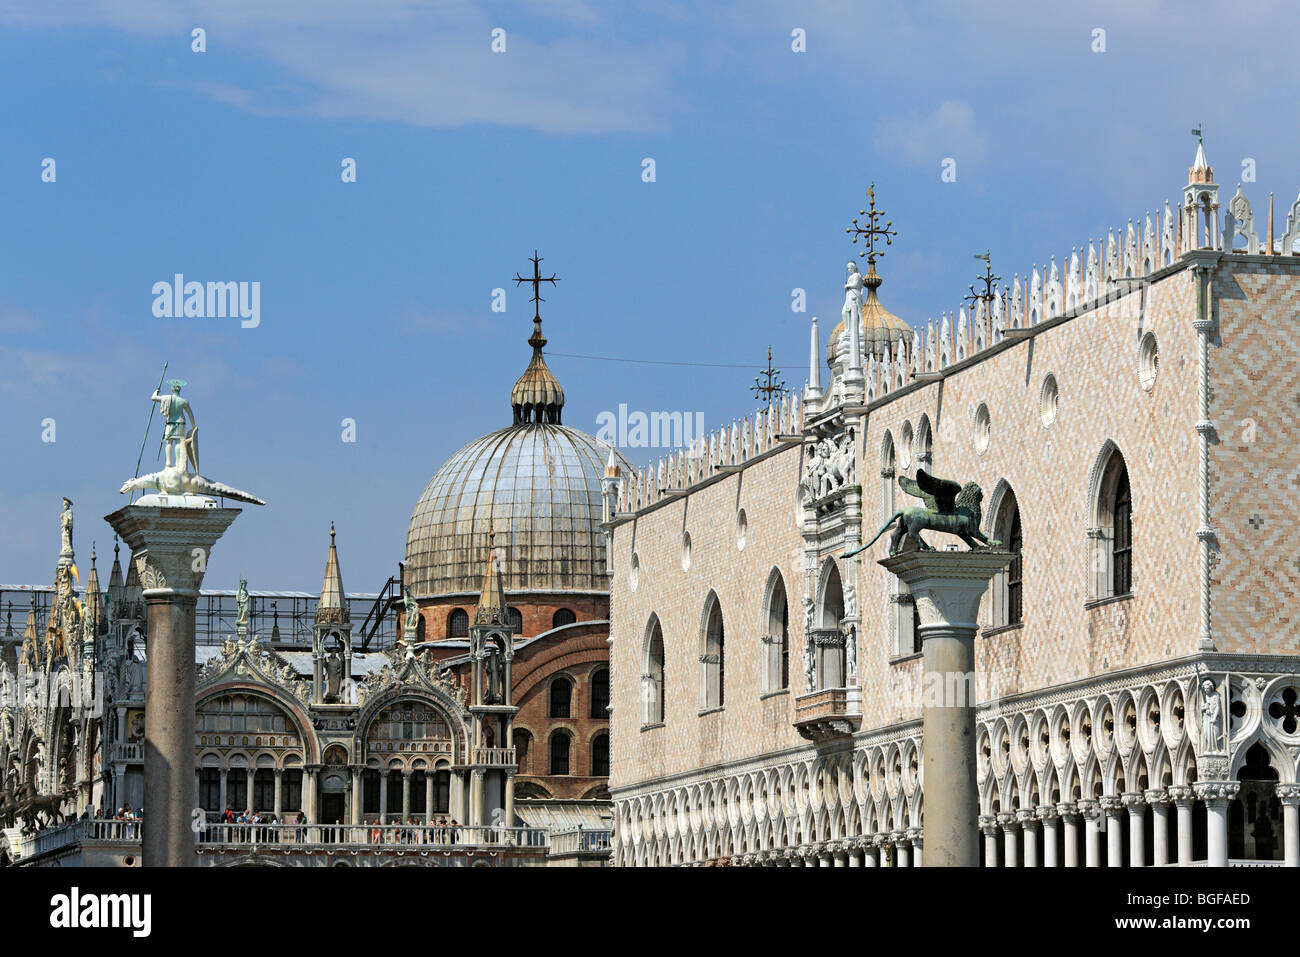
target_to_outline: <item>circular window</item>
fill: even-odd
[[[738,511],[736,522],[736,543],[738,550],[744,550],[747,539],[747,515],[743,508]]]
[[[1138,366],[1140,383],[1144,390],[1151,391],[1154,386],[1159,369],[1160,358],[1158,344],[1154,333],[1148,332],[1143,338],[1140,345]]]
[[[629,573],[629,582],[630,588],[634,591],[637,589],[639,581],[639,556],[634,552],[631,558]]]
[[[1050,428],[1057,419],[1059,393],[1057,381],[1054,375],[1048,374],[1043,381],[1040,397],[1040,417],[1044,428]]]
[[[976,410],[974,418],[974,427],[973,434],[974,442],[977,453],[982,454],[987,450],[991,436],[991,419],[987,404],[981,403]]]
[[[905,421],[900,432],[900,442],[897,451],[900,466],[904,471],[911,467],[913,436],[913,429],[911,423]]]
[[[689,569],[691,562],[691,538],[689,532],[684,532],[682,540],[681,557],[681,566],[684,572]]]

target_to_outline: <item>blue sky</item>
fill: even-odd
[[[1283,218],[1298,186],[1294,7],[1256,2],[1248,24],[1231,8],[1192,4],[986,5],[922,3],[509,3],[298,0],[122,0],[116,4],[11,0],[0,7],[0,277],[1,582],[46,583],[57,557],[60,495],[76,502],[78,558],[112,553],[104,516],[124,501],[115,491],[132,473],[161,364],[187,381],[201,429],[204,474],[267,498],[267,508],[249,507],[214,550],[207,587],[318,588],[333,519],[348,590],[375,591],[401,560],[409,512],[436,468],[465,442],[509,423],[508,391],[527,361],[531,308],[510,280],[536,248],[562,280],[542,307],[549,352],[751,366],[726,369],[549,358],[566,391],[565,424],[595,433],[598,414],[619,408],[700,412],[710,430],[755,407],[748,389],[769,345],[790,386],[805,381],[809,316],[837,322],[844,263],[856,252],[843,233],[871,180],[899,235],[880,265],[885,305],[914,324],[958,307],[984,248],[1007,279],[1178,198],[1201,122],[1225,203],[1249,157],[1259,182],[1244,184],[1261,224],[1270,190]],[[261,325],[244,330],[236,319],[155,319],[151,286],[179,272],[191,279],[261,283]],[[808,313],[791,312],[793,288],[807,289]],[[356,159],[357,183],[340,182],[343,158]],[[940,182],[943,158],[956,160],[957,182]],[[490,310],[495,287],[507,288],[505,313]],[[191,52],[193,28],[206,30],[206,53]],[[356,420],[356,443],[341,441],[343,418]],[[44,158],[56,160],[57,182],[41,182]],[[492,29],[505,29],[506,52],[492,53]],[[156,468],[157,423],[142,471]],[[806,31],[806,53],[791,51],[793,29]],[[41,441],[45,418],[56,420],[56,442]],[[656,182],[642,182],[644,158],[655,160]],[[626,450],[639,463],[659,452]]]

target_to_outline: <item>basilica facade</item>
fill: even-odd
[[[381,649],[368,644],[373,630],[354,620],[333,525],[307,634],[281,635],[277,616],[268,634],[250,613],[258,596],[239,582],[236,625],[215,642],[197,645],[194,760],[197,863],[313,866],[602,864],[609,855],[608,617],[609,583],[601,524],[602,481],[611,452],[585,433],[561,425],[564,393],[542,357],[541,317],[535,317],[531,361],[511,394],[511,425],[466,446],[438,470],[414,509],[397,592],[402,599],[378,597],[372,614],[396,616],[398,640]],[[130,865],[139,863],[149,637],[141,569],[115,551],[107,588],[101,589],[96,555],[81,588],[73,550],[71,502],[65,504],[54,588],[33,590],[23,637],[7,629],[0,660],[1,862]]]
[[[1004,285],[989,267],[967,308],[915,332],[880,302],[883,229],[872,215],[859,230],[870,250],[865,276],[849,264],[844,317],[822,349],[814,318],[807,389],[646,470],[618,475],[605,503],[611,523],[614,855],[616,865],[919,866],[926,858],[921,708],[932,689],[923,672],[917,607],[905,584],[877,563],[890,552],[890,529],[922,472],[980,486],[970,503],[982,533],[1014,556],[982,598],[975,673],[980,849],[985,866],[1125,866],[1248,863],[1300,866],[1300,636],[1295,617],[1300,571],[1291,537],[1300,496],[1295,440],[1300,292],[1300,199],[1289,209],[1284,230],[1259,225],[1241,188],[1222,209],[1212,170],[1199,146],[1179,204]],[[959,547],[956,538],[929,532],[934,548]]]

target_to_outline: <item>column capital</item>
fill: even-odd
[[[998,827],[997,818],[992,815],[980,815],[978,819],[978,825],[981,831],[987,836],[992,837],[997,835],[998,831]]]
[[[979,605],[988,588],[988,581],[1012,560],[1012,553],[1000,550],[982,549],[970,551],[905,551],[880,561],[880,565],[906,583],[914,599],[923,632],[926,628],[955,629],[973,633],[979,628],[978,615]]]
[[[923,827],[909,827],[906,832],[908,838],[913,845],[920,845],[923,840]]]
[[[1117,816],[1122,807],[1120,796],[1116,795],[1103,795],[1098,798],[1098,803],[1102,811],[1111,816]]]
[[[1001,812],[996,815],[996,819],[999,825],[1005,829],[1017,826],[1017,815],[1013,812]]]
[[[1035,809],[1019,809],[1015,812],[1018,823],[1023,826],[1037,819]]]
[[[1286,806],[1300,806],[1300,784],[1295,783],[1277,784],[1277,795],[1282,804]]]
[[[1060,817],[1064,819],[1069,819],[1078,817],[1081,812],[1080,808],[1074,802],[1062,802],[1056,804],[1055,808]]]
[[[1147,789],[1143,793],[1146,803],[1153,806],[1158,806],[1168,804],[1171,799],[1169,793],[1164,789]]]
[[[1240,789],[1240,785],[1235,782],[1227,782],[1212,781],[1208,782],[1198,782],[1193,786],[1197,798],[1207,803],[1224,804],[1231,799],[1235,798]]]
[[[903,830],[896,830],[889,833],[890,842],[896,845],[900,845],[909,841],[907,831]]]
[[[1034,810],[1034,815],[1041,821],[1055,820],[1062,815],[1061,809],[1064,805],[1049,805],[1039,805]]]
[[[211,548],[240,513],[241,509],[143,506],[136,504],[117,509],[105,519],[130,548],[142,586],[144,599],[169,596],[197,597],[209,561]]]
[[[1187,785],[1172,785],[1167,790],[1170,800],[1174,802],[1177,806],[1190,806],[1194,798],[1194,792],[1192,787]]]
[[[1101,805],[1097,800],[1089,799],[1082,799],[1076,802],[1079,815],[1088,820],[1096,820],[1101,814]]]
[[[1140,808],[1146,803],[1143,792],[1124,792],[1119,796],[1121,804],[1132,812]]]

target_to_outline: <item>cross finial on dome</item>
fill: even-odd
[[[514,424],[537,422],[560,424],[564,397],[563,389],[547,366],[542,354],[547,341],[542,332],[539,304],[544,301],[540,295],[540,287],[542,282],[557,283],[558,279],[554,273],[549,278],[540,274],[540,258],[535,251],[533,258],[533,276],[527,277],[516,274],[515,280],[517,285],[527,282],[533,286],[533,297],[529,300],[535,304],[532,333],[527,341],[534,351],[528,366],[513,388],[511,398]]]

